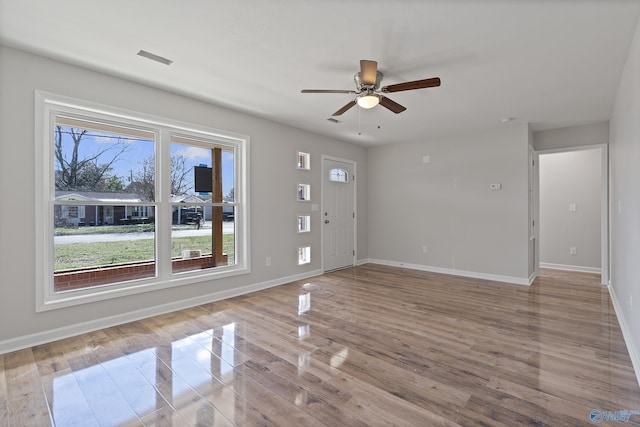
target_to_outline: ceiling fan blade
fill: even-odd
[[[380,96],[380,104],[384,107],[397,114],[402,112],[406,110],[406,107],[405,107],[386,97],[382,96]]]
[[[356,105],[356,101],[354,100],[352,100],[344,106],[331,115],[333,116],[337,116],[341,115],[347,111],[351,108]]]
[[[361,75],[361,80],[363,85],[376,85],[377,69],[377,62],[370,60],[361,60],[360,62],[361,72],[360,77]]]
[[[351,94],[355,94],[356,92],[352,90],[332,90],[312,89],[305,89],[301,90],[301,93],[340,93]]]
[[[434,87],[440,86],[441,82],[439,77],[432,78],[419,80],[396,84],[391,85],[381,88],[381,91],[387,93],[418,89]]]

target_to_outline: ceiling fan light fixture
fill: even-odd
[[[370,109],[376,106],[380,103],[380,99],[377,95],[369,93],[358,97],[357,102],[360,107],[366,109]]]

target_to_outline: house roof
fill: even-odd
[[[174,203],[201,203],[206,201],[206,200],[194,195],[175,195],[171,196],[171,202]]]
[[[133,193],[100,192],[76,191],[66,191],[56,190],[56,200],[79,201],[87,201],[112,202],[116,203],[121,202],[142,202],[144,199],[141,195]]]

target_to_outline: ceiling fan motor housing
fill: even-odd
[[[358,93],[362,92],[373,91],[378,90],[383,77],[383,75],[380,71],[376,71],[376,80],[374,85],[367,85],[362,82],[361,72],[354,73],[354,81],[356,85]]]

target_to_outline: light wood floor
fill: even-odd
[[[114,426],[118,425],[195,426],[321,425],[332,426],[393,425],[422,426],[515,426],[520,425],[589,426],[591,410],[640,410],[640,391],[606,288],[599,286],[596,275],[544,271],[531,287],[520,286],[372,265],[364,265],[236,298],[144,320],[0,356],[0,426]],[[598,425],[640,425],[640,413],[628,421],[605,421]]]

